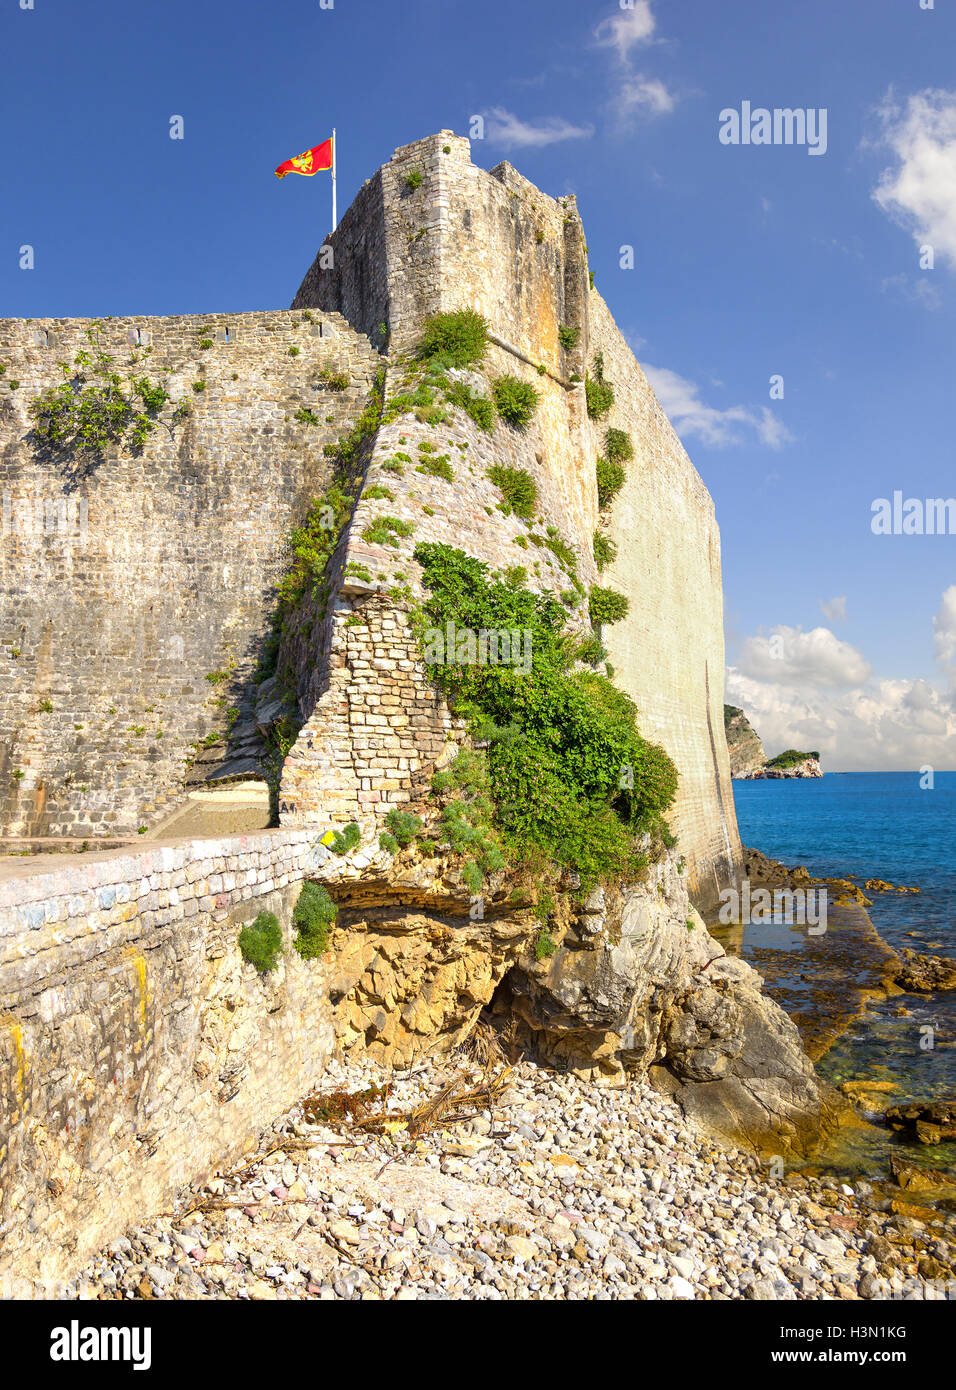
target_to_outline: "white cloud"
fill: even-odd
[[[613,108],[618,119],[623,125],[642,114],[653,115],[665,114],[673,110],[677,100],[661,80],[638,74],[621,80],[613,103]]]
[[[726,699],[744,709],[771,755],[790,747],[820,750],[827,770],[907,770],[929,765],[937,769],[956,769],[956,685],[947,691],[923,679],[904,680],[872,677],[870,664],[849,644],[839,642],[830,630],[817,628],[808,633],[779,625],[768,638],[757,636],[745,641],[740,661],[727,670]],[[956,584],[945,591],[932,625],[937,658],[948,671],[956,670]],[[773,639],[782,639],[782,655],[774,655]]]
[[[744,709],[771,756],[788,747],[820,750],[825,771],[909,770],[928,765],[938,769],[956,769],[956,713],[952,698],[924,681],[874,681],[866,687],[835,695],[815,689],[797,690],[749,678],[733,667],[727,673],[726,700]]]
[[[956,585],[951,585],[943,592],[940,609],[933,619],[934,646],[937,660],[942,667],[953,667],[956,663]]]
[[[595,38],[600,45],[613,47],[622,63],[628,62],[632,48],[643,46],[651,40],[656,24],[651,8],[650,0],[637,0],[632,8],[626,9],[604,19],[597,26],[594,32]]]
[[[627,130],[637,118],[667,114],[675,108],[677,98],[662,80],[635,70],[631,60],[632,51],[649,45],[653,40],[656,24],[649,0],[636,0],[631,8],[623,9],[601,21],[594,30],[594,38],[599,46],[612,48],[617,56],[616,71],[611,81],[612,93],[609,106],[619,130]]]
[[[831,622],[841,622],[847,620],[847,596],[840,596],[827,600],[820,600],[820,607],[825,617]]]
[[[766,407],[755,410],[742,406],[735,406],[723,410],[708,405],[699,398],[699,386],[669,369],[655,367],[642,363],[643,369],[662,406],[682,438],[698,437],[707,445],[720,448],[743,442],[747,431],[753,430],[762,444],[775,450],[792,441],[792,436],[786,426]]]
[[[829,628],[818,627],[805,632],[800,628],[777,625],[768,636],[760,635],[747,638],[744,642],[738,666],[743,676],[801,688],[807,684],[828,687],[859,687],[871,676],[872,668],[855,648],[837,638]]]
[[[884,171],[872,196],[883,210],[911,232],[918,244],[931,244],[938,253],[956,262],[956,92],[937,89],[926,89],[908,97],[903,105],[897,104],[891,89],[879,110],[882,129],[880,144],[889,147],[895,156],[895,164]]]
[[[524,121],[503,107],[494,107],[485,112],[486,128],[486,138],[492,142],[514,148],[541,147],[572,139],[588,138],[594,134],[594,126],[577,126],[561,117],[547,117],[535,123]]]

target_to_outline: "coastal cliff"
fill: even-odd
[[[818,778],[823,776],[818,751],[804,752],[790,748],[771,759],[767,759],[761,740],[741,708],[728,705],[724,705],[724,724],[732,778],[742,780]]]

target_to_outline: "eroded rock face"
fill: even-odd
[[[835,1103],[818,1081],[792,1021],[761,990],[761,977],[741,959],[727,956],[690,905],[678,857],[671,852],[651,866],[646,882],[620,893],[597,890],[584,899],[563,891],[547,926],[555,954],[536,959],[541,924],[529,904],[514,903],[504,891],[482,904],[483,918],[472,918],[475,906],[445,862],[401,856],[390,873],[357,881],[340,901],[331,989],[340,1048],[365,1050],[377,1060],[401,1067],[424,1055],[449,1050],[463,1041],[486,1005],[507,1036],[545,1065],[611,1084],[654,1067],[692,1118],[732,1141],[780,1155],[804,1149],[837,1119]]]
[[[724,723],[730,761],[731,778],[737,778],[748,775],[765,764],[766,755],[761,741],[741,708],[728,705],[724,705]]]

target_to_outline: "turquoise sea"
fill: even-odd
[[[855,876],[859,884],[872,877],[920,889],[920,895],[873,893],[869,914],[881,936],[892,946],[956,957],[956,772],[934,773],[934,787],[923,789],[919,772],[826,774],[821,780],[734,781],[734,795],[742,842],[790,865],[803,864],[816,876]],[[956,1097],[956,991],[929,996],[903,995],[871,1006],[818,1064],[820,1073],[832,1081],[890,1078],[900,1087],[889,1103],[911,1098]],[[934,1150],[919,1146],[920,1161],[950,1168],[956,1156],[956,1145]],[[879,1170],[887,1165],[887,1146],[874,1139],[863,1159]],[[896,1016],[901,1003],[911,1011],[907,1017]],[[745,934],[743,955],[750,954]]]

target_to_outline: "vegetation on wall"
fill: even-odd
[[[488,478],[501,492],[504,504],[503,509],[506,515],[512,512],[523,520],[530,522],[535,514],[538,500],[537,488],[534,479],[526,469],[514,468],[502,465],[494,465],[488,469]]]
[[[598,531],[593,534],[593,555],[600,574],[617,558],[617,547],[613,541],[603,533]]]
[[[324,886],[307,880],[302,886],[299,897],[293,911],[292,921],[297,933],[294,944],[297,951],[304,959],[316,959],[327,951],[337,911],[337,907]]]
[[[436,314],[426,319],[418,351],[419,357],[449,368],[464,368],[479,365],[483,359],[488,345],[488,326],[483,316],[472,309],[463,309],[455,311]]]
[[[271,912],[261,911],[252,923],[242,928],[239,934],[238,941],[240,951],[246,961],[253,964],[262,973],[267,973],[275,969],[282,951],[282,935],[280,925],[275,915]]]
[[[58,363],[64,379],[61,385],[44,390],[29,406],[34,437],[38,444],[57,452],[78,454],[89,459],[99,457],[109,445],[126,446],[135,453],[142,449],[149,435],[156,428],[158,413],[170,398],[165,383],[151,381],[144,375],[120,374],[113,359],[100,345],[101,324],[93,323],[86,335],[91,349],[78,352],[72,363]]]
[[[494,576],[482,562],[448,545],[421,542],[415,551],[429,595],[421,617],[422,626],[444,627],[451,620],[459,629],[529,631],[534,659],[527,675],[510,665],[429,665],[429,675],[440,685],[455,713],[468,720],[472,735],[484,745],[487,776],[447,821],[447,840],[456,848],[479,836],[486,855],[494,850],[472,820],[481,818],[481,796],[489,801],[491,825],[510,863],[529,869],[567,868],[577,870],[585,884],[638,878],[645,864],[639,840],[645,830],[668,838],[663,817],[676,792],[677,772],[666,753],[640,737],[634,704],[605,678],[577,666],[584,643],[564,629],[566,610],[559,601]],[[467,807],[478,802],[476,817],[468,818]]]
[[[525,432],[537,409],[539,398],[537,390],[530,384],[510,375],[505,375],[496,379],[492,385],[492,393],[499,416],[520,432]]]
[[[622,465],[600,455],[596,461],[596,480],[598,503],[601,510],[605,509],[609,506],[623,486],[626,479],[626,473]]]
[[[614,590],[595,585],[591,588],[589,596],[589,611],[591,622],[594,627],[616,623],[624,619],[627,615],[629,608],[629,601],[626,596]]]
[[[609,413],[614,404],[615,396],[613,386],[604,380],[603,354],[597,353],[593,363],[593,376],[587,373],[585,381],[587,412],[592,419],[602,419]]]

